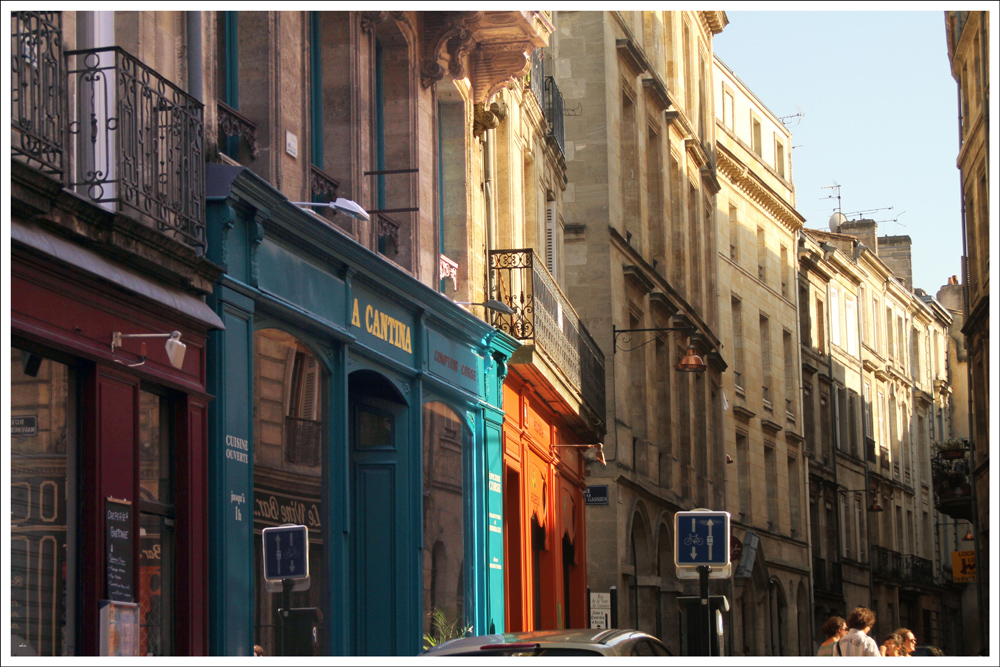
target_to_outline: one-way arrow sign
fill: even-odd
[[[675,513],[675,566],[680,567],[696,567],[706,565],[715,568],[721,568],[729,565],[730,517],[729,512],[719,512],[708,510],[696,510]]]

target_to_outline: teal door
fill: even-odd
[[[351,496],[353,503],[350,547],[351,559],[351,604],[349,612],[352,625],[352,655],[399,655],[404,648],[399,635],[406,626],[401,595],[404,585],[405,535],[402,531],[405,514],[405,477],[400,452],[405,452],[407,443],[406,406],[394,399],[392,386],[381,376],[367,371],[353,373],[350,378]]]

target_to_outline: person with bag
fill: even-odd
[[[844,657],[861,657],[866,656],[881,657],[879,647],[875,640],[867,635],[876,622],[876,614],[868,608],[859,606],[852,611],[847,621],[848,631],[841,639],[836,642],[833,652],[833,656]]]
[[[826,657],[832,656],[835,643],[846,634],[848,628],[844,619],[838,616],[832,616],[824,624],[821,630],[827,638],[819,647],[817,652],[817,656]]]

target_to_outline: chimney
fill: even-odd
[[[878,248],[877,231],[877,223],[872,220],[854,220],[842,222],[839,227],[838,233],[855,236],[876,255],[881,255]]]
[[[878,255],[891,271],[894,276],[904,283],[908,289],[913,290],[911,251],[912,242],[910,236],[883,236],[878,239],[879,249]]]

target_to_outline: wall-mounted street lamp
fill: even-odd
[[[145,341],[141,344],[139,356],[141,360],[139,362],[130,364],[115,358],[115,349],[122,348],[122,339],[137,338],[167,338],[165,345],[166,354],[171,365],[178,369],[182,368],[187,346],[180,341],[181,334],[178,330],[168,333],[136,334],[123,334],[117,331],[112,333],[111,351],[113,361],[131,367],[136,367],[145,364],[147,354]]]
[[[342,213],[352,218],[367,221],[370,219],[369,213],[354,201],[343,198],[338,198],[332,202],[290,202],[299,207],[307,206],[332,208],[336,213]]]
[[[587,448],[597,448],[597,459],[601,462],[603,466],[606,466],[606,459],[603,450],[603,443],[597,443],[595,444],[558,444],[552,445],[553,448],[560,447]]]
[[[693,341],[689,341],[686,353],[675,366],[675,370],[683,372],[703,372],[707,369],[707,365],[701,356],[697,355],[697,349]],[[613,355],[619,349],[619,336],[623,336],[624,342],[631,342],[631,333],[650,332],[695,331],[695,326],[630,329],[619,329],[613,324]],[[620,348],[624,351],[631,351],[646,344],[652,340],[650,340],[630,348]]]
[[[493,310],[505,315],[514,315],[515,311],[507,305],[495,299],[490,299],[484,302],[453,302],[459,305],[473,305],[482,306],[488,309]]]

